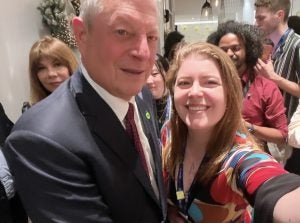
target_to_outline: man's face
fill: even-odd
[[[127,100],[138,93],[146,82],[154,63],[158,38],[158,28],[156,6],[154,0],[110,0],[105,2],[104,11],[94,17],[91,28],[88,31],[83,22],[77,21],[73,22],[75,35],[76,33],[76,25],[79,30],[77,32],[77,39],[82,58],[82,61],[89,74],[94,81],[114,96]]]
[[[245,45],[241,39],[236,35],[232,33],[228,33],[221,38],[218,45],[223,51],[227,53],[227,54],[231,59],[235,65],[240,75],[242,75],[241,71],[243,73],[246,67],[246,50]]]
[[[265,7],[258,7],[256,10],[255,16],[256,22],[257,27],[262,31],[264,36],[267,37],[279,28],[280,20],[278,12],[272,12],[269,8]]]

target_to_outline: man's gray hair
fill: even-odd
[[[80,15],[79,15],[82,19],[83,21],[86,25],[88,29],[91,29],[93,18],[103,10],[105,2],[105,0],[81,0],[80,13]]]

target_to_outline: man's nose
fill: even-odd
[[[148,59],[150,56],[150,49],[147,36],[145,35],[146,36],[141,36],[138,42],[137,43],[136,47],[133,52],[134,55],[139,58],[144,59]]]

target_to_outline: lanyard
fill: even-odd
[[[282,51],[282,47],[285,42],[288,35],[291,29],[289,27],[282,36],[279,41],[277,45],[276,46],[276,47],[272,56],[273,61],[274,60],[278,57],[276,56],[279,56]]]
[[[187,216],[187,209],[188,197],[188,193],[186,194],[184,193],[183,180],[183,162],[181,162],[179,166],[178,172],[177,185],[176,191],[176,195],[178,206],[183,214]]]

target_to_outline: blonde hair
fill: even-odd
[[[67,67],[69,71],[70,76],[77,69],[78,63],[76,58],[72,51],[66,44],[59,40],[53,37],[46,36],[36,42],[35,42],[31,48],[29,55],[29,68],[30,90],[30,105],[32,105],[48,96],[51,93],[45,89],[39,79],[37,75],[39,70],[40,62],[43,58],[47,58],[58,61],[63,65]]]
[[[223,83],[226,102],[226,109],[222,118],[214,128],[214,135],[212,135],[209,141],[206,156],[206,160],[197,176],[197,180],[204,182],[208,181],[217,173],[222,161],[234,143],[234,138],[238,129],[242,129],[245,130],[242,123],[242,114],[241,110],[243,97],[242,92],[241,82],[235,66],[225,52],[213,45],[208,43],[195,43],[183,45],[179,48],[173,60],[168,73],[168,84],[173,100],[173,104],[171,120],[171,142],[164,151],[164,169],[174,178],[176,165],[183,160],[183,151],[187,138],[188,130],[186,125],[180,118],[174,107],[174,97],[173,87],[174,87],[178,71],[183,62],[190,56],[199,56],[212,59],[218,64],[221,72],[221,78]]]

